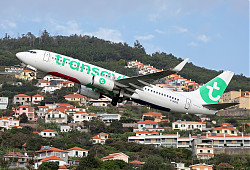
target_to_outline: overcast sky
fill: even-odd
[[[15,36],[31,32],[37,36],[46,28],[51,35],[60,35],[83,34],[92,35],[102,39],[109,40],[115,42],[125,42],[132,46],[136,39],[145,47],[147,53],[162,52],[171,53],[180,58],[190,58],[190,62],[198,66],[216,70],[228,70],[250,77],[249,44],[249,0],[128,0],[124,1],[118,0],[59,0],[8,0],[0,2],[0,37],[4,37],[5,33]]]

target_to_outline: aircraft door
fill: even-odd
[[[191,104],[191,99],[187,98],[186,101],[185,107],[184,108],[188,110],[190,108]]]
[[[48,62],[50,57],[50,53],[49,52],[45,52],[44,55],[44,56],[43,60],[47,62]]]

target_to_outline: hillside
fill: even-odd
[[[171,54],[161,53],[155,53],[151,55],[146,54],[143,46],[137,41],[134,44],[134,48],[125,43],[115,43],[99,39],[95,37],[73,35],[71,36],[52,36],[45,30],[40,37],[36,37],[31,33],[23,34],[22,37],[16,38],[12,38],[7,35],[2,39],[0,39],[0,66],[6,66],[18,64],[21,62],[15,57],[15,53],[32,49],[41,49],[63,54],[91,63],[125,74],[129,76],[136,75],[135,69],[125,69],[124,67],[127,63],[127,61],[136,60],[143,62],[145,64],[149,64],[159,69],[167,69],[172,67],[182,61],[182,59],[176,57]],[[188,79],[191,79],[201,84],[208,81],[220,73],[214,70],[210,70],[196,66],[189,62],[179,74]],[[235,75],[227,90],[236,90],[241,89],[250,91],[250,78],[240,75]]]

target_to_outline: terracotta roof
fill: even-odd
[[[122,153],[114,153],[116,154],[111,154],[108,156],[101,158],[102,159],[110,159],[115,157],[121,154]]]
[[[22,147],[26,147],[26,141],[22,146]]]
[[[49,108],[49,106],[38,106],[38,108]]]
[[[40,80],[42,81],[39,81],[39,83],[51,83],[49,82],[44,80]]]
[[[50,147],[50,149],[44,150],[34,151],[37,153],[46,152],[50,151],[63,152],[67,152],[69,151],[62,150],[54,147]]]
[[[9,152],[5,154],[2,156],[7,156],[20,157],[28,157],[19,152]]]
[[[97,135],[109,135],[109,134],[102,132]]]
[[[92,137],[92,139],[101,139],[97,136],[93,136],[95,137]]]
[[[25,105],[22,105],[16,108],[35,108],[30,106]]]
[[[146,121],[138,122],[138,124],[158,124],[158,123],[151,120],[144,120]]]
[[[34,133],[40,133],[36,131],[33,131],[35,132],[31,132]]]
[[[231,127],[226,126],[228,127],[224,127],[220,126],[221,127],[217,127],[212,130],[222,130],[223,129],[234,130],[238,131],[239,130]]]
[[[69,81],[65,81],[61,83],[65,84],[74,83],[70,81]]]
[[[85,97],[79,94],[69,94],[64,96],[66,98],[81,98]]]
[[[50,130],[52,129],[47,129],[40,132],[56,132],[58,131]]]
[[[227,126],[233,126],[233,125],[228,123],[224,123],[219,126],[221,126],[225,125],[224,126],[226,125]]]
[[[18,94],[14,96],[17,97],[31,97],[25,94]]]
[[[41,95],[39,95],[41,94],[37,94],[31,97],[45,97]]]
[[[221,166],[226,167],[231,167],[233,166],[227,163],[221,163],[217,166],[223,167]]]
[[[0,117],[0,121],[2,119],[9,120],[11,118],[16,121],[20,121],[16,119],[13,119],[15,118],[8,116],[10,117],[5,116],[1,118]]]
[[[57,160],[62,161],[64,160],[56,156],[49,156],[51,157],[47,157],[41,160],[41,162],[46,161],[53,160]]]
[[[133,164],[143,165],[146,163],[142,162],[141,162],[137,160],[133,160],[135,161],[129,162]]]
[[[65,166],[60,166],[59,169],[69,169]]]
[[[22,70],[25,72],[33,72],[35,71],[29,70]]]
[[[213,155],[215,154],[209,153],[196,153],[199,155]]]
[[[158,134],[158,132],[154,131],[151,132],[147,131],[140,131],[135,133],[154,133]]]
[[[80,148],[81,147],[74,147],[66,150],[69,150],[67,151],[71,150],[75,150],[88,151],[88,150]]]
[[[147,113],[143,113],[144,117],[146,115],[158,116],[162,116],[162,114],[160,113],[153,112],[149,112]]]

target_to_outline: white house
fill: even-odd
[[[75,112],[73,115],[73,119],[74,123],[77,123],[85,121],[84,120],[88,121],[88,113],[84,112]]]
[[[45,118],[45,114],[48,112],[49,106],[38,106],[38,110],[37,114],[39,118]]]
[[[144,131],[164,131],[164,128],[163,127],[159,127],[158,123],[150,120],[144,120],[146,121],[138,122],[138,127],[136,127],[132,130],[135,132]]]
[[[88,150],[77,147],[72,147],[74,148],[71,148],[67,150],[68,152],[68,156],[73,157],[84,157],[88,155]]]
[[[172,130],[190,130],[199,129],[201,131],[204,129],[206,129],[206,122],[201,122],[189,121],[185,121],[177,120],[177,121],[172,123]]]
[[[0,110],[3,109],[7,109],[8,103],[8,97],[0,97]]]
[[[114,121],[112,120],[116,120],[119,121],[121,117],[121,115],[119,114],[97,114],[100,115],[100,118],[103,122],[108,123]]]
[[[7,129],[11,129],[13,127],[21,128],[19,125],[19,120],[15,119],[12,117],[4,117],[0,118],[0,127],[6,128]]]
[[[123,153],[114,153],[112,154],[111,154],[108,156],[102,158],[103,161],[110,160],[123,160],[123,161],[128,163],[128,158],[130,157]]]
[[[60,123],[67,123],[67,116],[69,116],[65,113],[65,109],[67,108],[63,107],[59,107],[55,109],[49,109],[46,115],[45,116],[45,123],[49,123],[53,122]]]
[[[60,166],[67,165],[67,162],[66,162],[62,159],[56,156],[49,156],[51,157],[47,157],[35,163],[35,169],[39,169],[37,168],[44,162],[58,162],[59,167]]]
[[[48,129],[41,131],[39,134],[40,136],[48,138],[54,137],[58,134],[57,131],[51,130],[52,129]]]
[[[50,86],[50,82],[43,80],[42,80],[38,82],[37,86],[40,87],[45,87]]]
[[[34,104],[38,104],[42,101],[44,100],[44,96],[37,94],[33,96],[32,97],[32,103]]]
[[[42,88],[41,92],[46,93],[51,93],[51,94],[55,92],[53,91],[60,89],[60,87],[56,86],[45,86],[47,87],[43,87],[43,90]]]
[[[72,128],[68,125],[61,125],[60,127],[60,131],[63,132],[68,132],[72,130]]]

